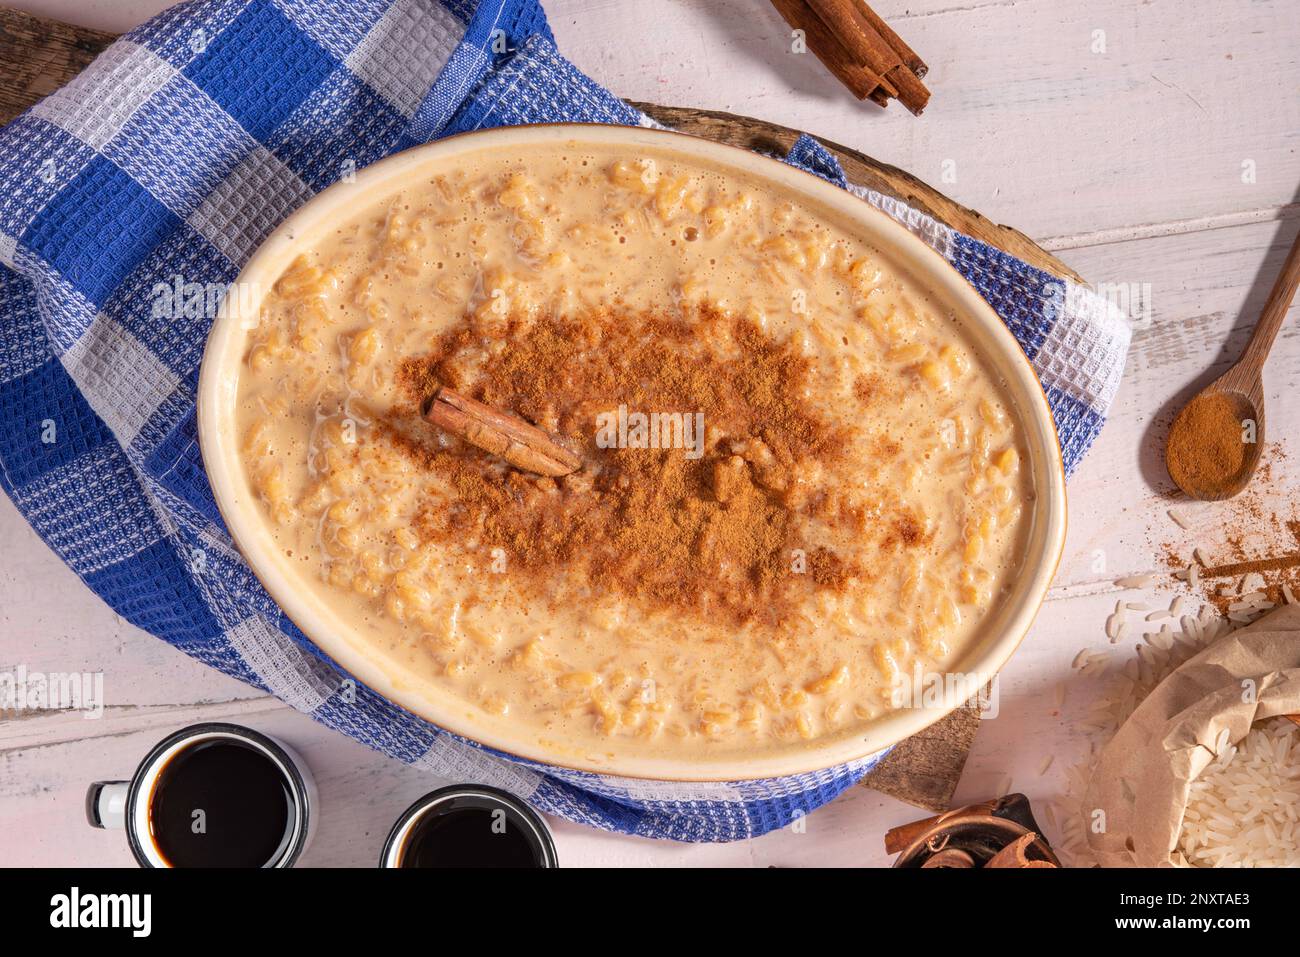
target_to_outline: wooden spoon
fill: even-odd
[[[1191,399],[1174,420],[1166,444],[1166,463],[1171,478],[1191,499],[1218,500],[1232,497],[1244,489],[1258,464],[1264,439],[1264,403],[1261,370],[1300,283],[1300,236],[1298,234],[1241,358],[1230,369]]]

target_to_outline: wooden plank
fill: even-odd
[[[792,53],[789,27],[769,4],[745,0],[680,0],[670,3],[612,3],[607,0],[551,0],[546,4],[561,49],[581,70],[625,98],[750,115],[833,139],[927,180],[957,202],[1014,225],[1042,245],[1050,238],[1066,247],[1088,243],[1093,233],[1272,209],[1294,201],[1300,175],[1300,24],[1294,0],[1189,0],[1138,4],[1132,0],[979,2],[880,0],[872,5],[931,66],[925,82],[934,94],[922,117],[857,102],[810,54]],[[1243,162],[1253,160],[1254,182],[1243,182]]]
[[[10,673],[21,665],[29,672],[103,673],[103,702],[108,708],[142,711],[267,697],[262,691],[195,662],[179,650],[152,637],[119,617],[44,545],[6,496],[0,493],[0,537],[5,561],[0,562],[0,673]],[[72,715],[68,734],[94,734],[97,723]],[[0,711],[0,748],[9,734],[27,721],[9,721],[9,715]]]
[[[5,867],[54,866],[134,866],[123,830],[94,830],[86,823],[82,807],[87,786],[97,780],[126,780],[153,745],[165,735],[192,721],[192,717],[179,715],[168,727],[123,730],[111,739],[93,737],[13,750],[0,747],[0,836]],[[321,796],[315,835],[299,866],[376,866],[386,834],[403,810],[419,796],[448,782],[419,769],[407,767],[323,727],[289,708],[253,716],[240,709],[212,709],[203,720],[235,720],[281,739],[300,752],[312,773]]]
[[[978,710],[965,705],[917,734],[901,742],[862,782],[865,786],[915,806],[937,811],[949,810],[981,722]]]
[[[1162,546],[1180,542],[1179,529],[1166,517],[1167,510],[1180,502],[1163,468],[1164,437],[1171,417],[1194,392],[1229,367],[1240,352],[1300,224],[1300,217],[1072,250],[1069,260],[1090,275],[1107,276],[1121,283],[1149,283],[1150,315],[1135,331],[1124,378],[1104,432],[1069,484],[1071,520],[1065,557],[1055,579],[1054,595],[1096,588],[1109,589],[1115,578],[1160,567]],[[1288,487],[1293,501],[1300,501],[1300,403],[1292,398],[1300,392],[1300,308],[1293,307],[1264,370],[1268,440],[1283,451],[1279,474],[1292,473],[1289,487],[1284,480],[1274,489],[1281,509]],[[1227,514],[1222,506],[1210,506],[1206,514]]]
[[[1300,178],[1300,97],[1282,94],[1300,81],[1300,29],[1292,0],[1198,0],[1184,4],[1132,4],[1124,0],[1101,0],[1092,4],[1008,3],[1003,0],[882,0],[874,6],[930,64],[934,99],[922,118],[858,103],[810,55],[791,54],[789,28],[773,8],[748,0],[684,0],[670,4],[633,4],[596,0],[551,0],[546,7],[561,48],[584,72],[629,99],[723,108],[828,137],[937,184],[952,200],[1016,227],[1051,251],[1071,248],[1119,233],[1137,236],[1204,228],[1208,222],[1263,215],[1294,202]],[[132,0],[122,11],[83,11],[98,22],[124,26],[166,4],[164,0]],[[1242,97],[1241,90],[1275,91],[1277,95]],[[109,34],[89,30],[91,42],[104,43]],[[1253,182],[1242,181],[1247,160],[1254,171]],[[61,0],[32,3],[57,10]],[[10,79],[8,68],[0,66],[0,84]],[[1007,57],[1007,42],[1022,53]]]
[[[83,70],[114,38],[113,34],[67,24],[0,7],[0,124],[7,123],[37,100],[53,92]]]
[[[6,122],[40,98],[72,79],[112,38],[111,34],[59,23],[0,7],[0,112],[0,122]],[[895,197],[971,235],[996,245],[1045,270],[1078,279],[1077,274],[1015,229],[994,224],[980,214],[957,203],[910,174],[844,146],[824,141],[840,158],[851,181]],[[715,111],[668,107],[647,103],[632,103],[661,122],[687,132],[746,148],[785,153],[799,134],[794,130],[759,120]]]

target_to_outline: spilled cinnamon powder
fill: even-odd
[[[925,542],[921,524],[913,514],[864,507],[825,476],[846,461],[846,429],[808,402],[811,360],[769,338],[751,322],[704,308],[691,315],[629,315],[614,307],[584,317],[511,317],[506,336],[482,336],[469,319],[438,337],[427,354],[405,361],[398,378],[410,408],[395,410],[381,430],[386,439],[449,482],[451,503],[432,503],[417,516],[416,531],[425,541],[476,541],[480,547],[505,549],[515,580],[544,586],[549,577],[561,573],[595,593],[618,593],[651,607],[675,609],[737,622],[778,619],[811,594],[841,591],[872,574],[857,556],[823,543],[819,529],[833,529],[877,548],[916,548]],[[583,453],[583,469],[557,479],[524,474],[457,440],[433,434],[410,412],[442,384],[566,437]],[[680,448],[600,448],[596,440],[596,417],[620,407],[646,412],[703,413],[706,432],[700,458]],[[887,391],[877,386],[871,401],[889,401]],[[892,454],[886,439],[878,453]]]
[[[1248,487],[1241,495],[1216,507],[1220,510],[1215,521],[1219,540],[1212,546],[1206,545],[1208,566],[1198,563],[1187,544],[1168,542],[1161,546],[1166,566],[1179,574],[1192,564],[1198,564],[1199,596],[1226,616],[1230,605],[1238,601],[1247,576],[1256,576],[1253,581],[1271,603],[1281,604],[1287,601],[1287,593],[1300,597],[1300,503],[1294,499],[1289,482],[1275,476],[1275,465],[1287,458],[1285,448],[1275,443],[1264,456]]]

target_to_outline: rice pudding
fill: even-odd
[[[540,745],[586,757],[756,755],[860,728],[890,710],[892,692],[916,670],[947,671],[977,637],[1018,573],[1035,492],[1027,475],[1023,429],[1005,389],[955,318],[939,309],[876,249],[765,184],[670,153],[574,142],[470,154],[442,172],[358,203],[349,218],[309,241],[263,300],[239,376],[237,419],[241,461],[278,548],[299,567],[299,587],[363,628],[376,653],[401,680],[437,690],[471,719],[507,720]],[[443,385],[558,435],[582,460],[578,470],[556,478],[523,471],[427,423],[420,410]]]

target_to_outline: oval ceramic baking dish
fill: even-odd
[[[236,395],[249,332],[257,323],[262,297],[310,239],[344,219],[364,198],[449,167],[478,151],[527,149],[560,144],[615,146],[633,156],[644,150],[664,151],[760,182],[849,229],[882,252],[896,268],[904,270],[934,304],[955,317],[1000,381],[1022,427],[1034,493],[1019,575],[958,662],[961,674],[988,679],[1005,664],[1028,630],[1055,573],[1065,538],[1066,502],[1062,460],[1051,411],[1033,369],[1007,327],[973,289],[943,258],[902,226],[858,198],[806,172],[744,150],[677,133],[637,128],[583,125],[544,125],[495,129],[454,137],[391,156],[321,193],[282,224],[258,249],[236,280],[242,294],[228,296],[208,340],[199,382],[198,421],[203,458],[217,503],[235,542],[268,592],[311,640],[356,678],[394,702],[444,728],[492,748],[533,761],[602,774],[673,781],[724,781],[776,777],[830,767],[866,757],[923,729],[964,702],[957,685],[946,685],[928,706],[889,711],[863,726],[743,759],[702,754],[683,757],[620,755],[616,743],[599,756],[547,741],[502,717],[474,713],[445,691],[405,674],[365,639],[363,628],[311,596],[298,580],[300,573],[275,545],[238,456],[235,423]]]

